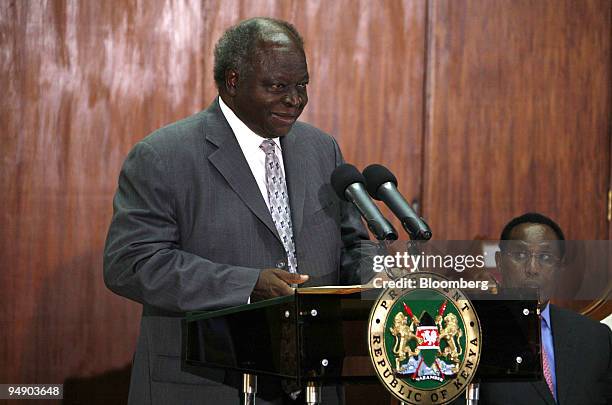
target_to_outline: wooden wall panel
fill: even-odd
[[[490,1],[486,0],[430,1],[430,41],[428,63],[424,206],[425,214],[437,237],[443,239],[469,239],[479,236],[496,239],[505,223],[511,218],[528,211],[539,211],[556,219],[570,239],[607,239],[606,204],[610,158],[611,1],[607,0]]]

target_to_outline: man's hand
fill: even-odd
[[[290,287],[290,284],[301,284],[308,280],[308,276],[289,272],[284,270],[270,268],[261,271],[257,282],[251,295],[251,300],[256,301],[293,294],[294,289]]]

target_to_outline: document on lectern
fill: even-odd
[[[351,294],[371,289],[372,288],[364,285],[347,285],[345,286],[325,286],[307,287],[297,288],[297,294]]]

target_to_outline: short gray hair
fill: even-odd
[[[285,21],[266,17],[257,17],[242,21],[226,30],[215,46],[214,55],[214,79],[219,90],[223,87],[225,80],[225,72],[229,69],[234,69],[240,74],[245,74],[250,71],[250,59],[256,43],[266,32],[272,26],[279,28],[284,29],[288,34],[303,51],[303,40],[295,27],[291,24]]]

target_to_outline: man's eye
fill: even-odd
[[[281,90],[285,88],[285,85],[281,83],[275,83],[270,86],[272,90],[279,91],[277,90]]]
[[[524,252],[513,252],[512,255],[513,258],[517,260],[524,260],[527,258],[528,254]]]
[[[558,259],[555,255],[549,254],[543,253],[545,254],[541,254],[539,258],[541,264],[546,265],[552,265],[557,263]]]
[[[296,86],[301,89],[306,89],[306,88],[308,84],[309,83],[301,83]]]

